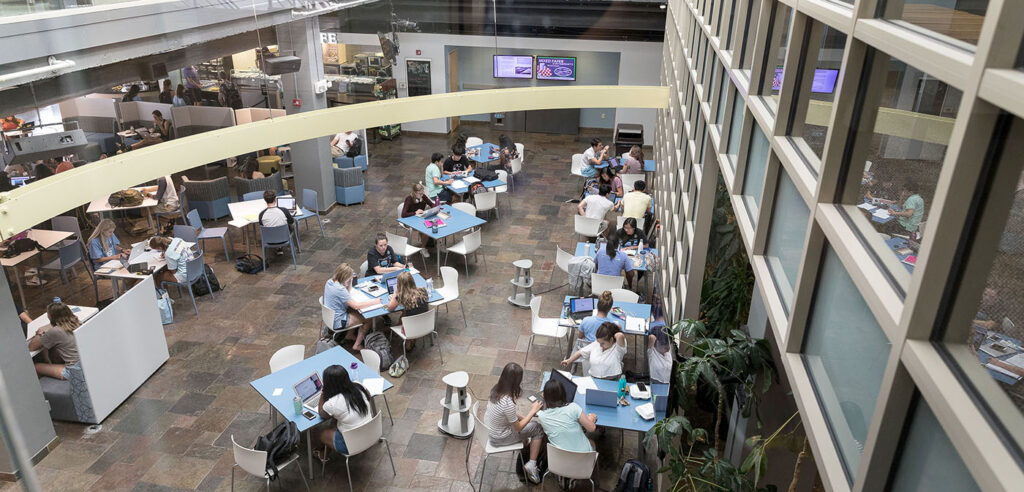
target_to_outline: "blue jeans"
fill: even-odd
[[[342,433],[336,429],[334,436],[334,445],[336,451],[342,454],[348,454],[347,447],[344,441]]]

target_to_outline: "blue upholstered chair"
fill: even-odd
[[[354,167],[355,163],[353,158],[345,156],[337,156],[332,159],[335,168],[338,168],[342,169]]]
[[[256,179],[246,179],[239,177],[233,178],[236,190],[239,196],[244,197],[253,192],[260,192],[257,198],[262,196],[262,192],[266,190],[271,190],[278,194],[284,190],[284,186],[281,172],[277,172],[272,175]]]
[[[346,205],[365,202],[365,187],[362,170],[356,167],[350,167],[342,169],[337,168],[333,169],[336,194],[336,201],[341,204]]]
[[[368,163],[367,156],[363,154],[361,154],[354,157],[354,162],[355,166],[360,167],[364,171],[366,171],[368,167]]]
[[[230,188],[227,177],[221,177],[213,180],[203,181],[188,181],[188,204],[190,209],[197,211],[200,218],[210,220],[221,218],[230,214],[228,204],[231,200]]]

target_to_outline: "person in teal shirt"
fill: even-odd
[[[923,218],[925,206],[923,198],[918,194],[912,191],[906,182],[901,186],[900,199],[903,201],[902,210],[895,210],[892,206],[888,206],[890,214],[896,217],[896,221],[890,222],[890,226],[894,223],[898,223],[899,227],[892,227],[893,232],[897,234],[902,234],[913,233],[917,231]]]
[[[441,153],[436,152],[432,154],[431,162],[426,168],[424,182],[426,189],[426,195],[432,200],[439,197],[441,201],[446,202],[450,201],[451,197],[451,193],[445,188],[445,185],[450,184],[455,180],[451,178],[444,179],[441,169],[441,163],[444,157]]]
[[[543,394],[545,409],[538,412],[537,416],[550,443],[563,450],[577,452],[590,452],[594,450],[594,444],[585,435],[584,430],[591,432],[596,431],[597,416],[593,413],[589,414],[584,413],[581,407],[574,402],[569,401],[563,387],[559,382],[549,379],[543,389]]]

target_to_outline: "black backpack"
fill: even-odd
[[[243,103],[240,93],[236,85],[232,82],[222,83],[219,90],[224,92],[225,100],[232,109],[242,109]]]
[[[347,157],[354,157],[361,154],[362,148],[362,141],[360,137],[356,136],[349,148],[346,154]]]
[[[266,465],[268,477],[272,480],[276,480],[278,473],[278,469],[277,464],[281,462],[295,452],[300,442],[300,434],[294,422],[288,421],[280,424],[267,434],[259,437],[254,447],[255,450],[267,452],[267,460]]]
[[[23,237],[10,242],[7,249],[3,254],[3,258],[12,258],[26,252],[33,251],[41,251],[44,249],[34,239]]]
[[[498,174],[494,170],[486,169],[478,169],[474,172],[474,176],[481,181],[492,181],[498,179]]]
[[[263,258],[257,255],[247,254],[237,258],[235,267],[237,271],[249,274],[257,274],[263,270]]]
[[[619,479],[613,492],[646,492],[651,483],[651,479],[648,467],[642,461],[630,459],[624,463]]]
[[[210,285],[210,289],[214,292],[220,291],[221,287],[217,278],[212,268],[206,263],[204,267],[206,275]],[[194,295],[198,297],[208,294],[210,292],[207,288],[206,282],[202,281],[198,281],[191,286]]]
[[[381,371],[388,369],[395,360],[391,353],[391,347],[390,343],[387,339],[381,332],[373,331],[366,335],[364,339],[364,343],[365,347],[377,353],[381,361],[381,366],[377,369]]]

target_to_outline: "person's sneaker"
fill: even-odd
[[[535,463],[529,463],[529,462],[524,465],[524,469],[526,473],[528,479],[531,483],[535,484],[539,484],[541,481],[541,477],[538,469]]]
[[[422,252],[422,254],[424,258],[430,258],[430,255],[428,250],[427,249],[423,249]]]
[[[46,285],[47,281],[36,276],[26,279],[25,285],[30,286],[35,286]]]
[[[283,256],[284,252],[283,253],[283,248],[277,250],[276,253],[277,256]]]

